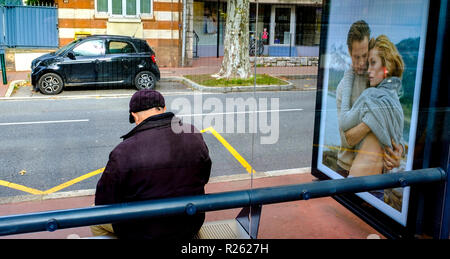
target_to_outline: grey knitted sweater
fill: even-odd
[[[346,131],[363,122],[368,126],[382,144],[392,148],[391,139],[398,143],[403,143],[402,138],[404,123],[404,116],[402,107],[399,100],[399,96],[401,92],[401,79],[397,77],[385,78],[377,87],[370,87],[363,91],[361,95],[351,107],[350,104],[351,88],[347,88],[343,91],[342,96],[341,113],[339,118],[342,129]],[[353,76],[353,73],[346,73],[346,76]],[[347,80],[352,80],[352,78],[347,78]]]

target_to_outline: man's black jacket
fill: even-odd
[[[107,165],[97,185],[95,200],[95,205],[102,205],[173,197],[204,194],[204,186],[209,180],[211,168],[211,162],[208,149],[201,134],[194,126],[182,123],[173,113],[168,112],[158,115],[152,116],[141,123],[123,137],[123,141],[110,153]],[[114,232],[121,238],[141,239],[146,238],[171,239],[182,239],[191,238],[201,227],[205,218],[204,213],[199,213],[193,216],[169,216],[162,218],[154,218],[130,221],[113,224]]]

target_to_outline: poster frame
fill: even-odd
[[[449,166],[448,144],[449,120],[449,113],[447,108],[439,114],[429,112],[434,106],[437,98],[441,104],[448,107],[448,80],[437,80],[446,76],[441,73],[436,74],[447,61],[439,58],[443,51],[444,41],[448,43],[448,36],[441,40],[439,36],[448,32],[448,0],[429,1],[426,41],[423,57],[423,67],[421,81],[420,98],[415,137],[414,156],[412,170],[436,167],[440,167],[447,171],[447,179]],[[402,225],[355,194],[336,195],[332,197],[378,231],[387,238],[397,239],[402,238],[417,238],[421,236],[430,236],[436,238],[448,236],[448,224],[440,224],[449,216],[449,191],[446,187],[447,182],[434,184],[427,186],[410,186],[410,192],[406,224]],[[329,23],[330,7],[332,0],[323,0],[321,43],[319,49],[319,65],[318,69],[315,119],[311,174],[320,180],[332,179],[318,168],[320,137],[321,132],[322,100],[324,92],[324,83],[325,61]],[[425,150],[441,150],[441,159],[436,158],[436,151],[430,153]],[[445,121],[436,121],[436,116],[441,116]]]

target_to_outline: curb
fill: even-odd
[[[8,97],[8,99],[11,95],[16,84],[23,83],[21,82],[26,82],[26,80],[15,80],[11,82],[8,88],[7,92],[6,92],[4,97]]]
[[[23,202],[36,201],[41,201],[64,198],[72,198],[95,195],[95,189],[86,189],[82,190],[70,191],[62,192],[58,192],[49,194],[27,195],[23,195],[8,197],[0,197],[0,206],[6,204]],[[249,174],[241,174],[221,176],[214,177],[210,178],[208,184],[215,183],[227,182],[247,180],[254,179],[258,179],[271,177],[275,177],[287,175],[298,174],[311,173],[311,167],[305,167],[303,168],[299,168],[279,170],[274,171],[262,172],[254,172],[253,177]]]
[[[165,82],[177,82],[192,88],[203,91],[208,92],[220,93],[237,92],[253,92],[253,90],[258,91],[285,91],[294,88],[294,84],[283,79],[279,79],[289,84],[285,85],[271,85],[249,86],[244,86],[222,87],[210,87],[201,85],[194,82],[182,76],[175,76],[171,77],[161,78],[160,81]]]

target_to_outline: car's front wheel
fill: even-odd
[[[155,87],[156,81],[156,77],[152,72],[148,71],[142,71],[138,73],[135,78],[135,85],[138,90],[149,89],[154,89]]]
[[[46,95],[55,95],[60,93],[63,89],[63,82],[62,78],[58,75],[54,73],[48,73],[41,76],[41,77],[38,82],[38,86],[41,92]]]

